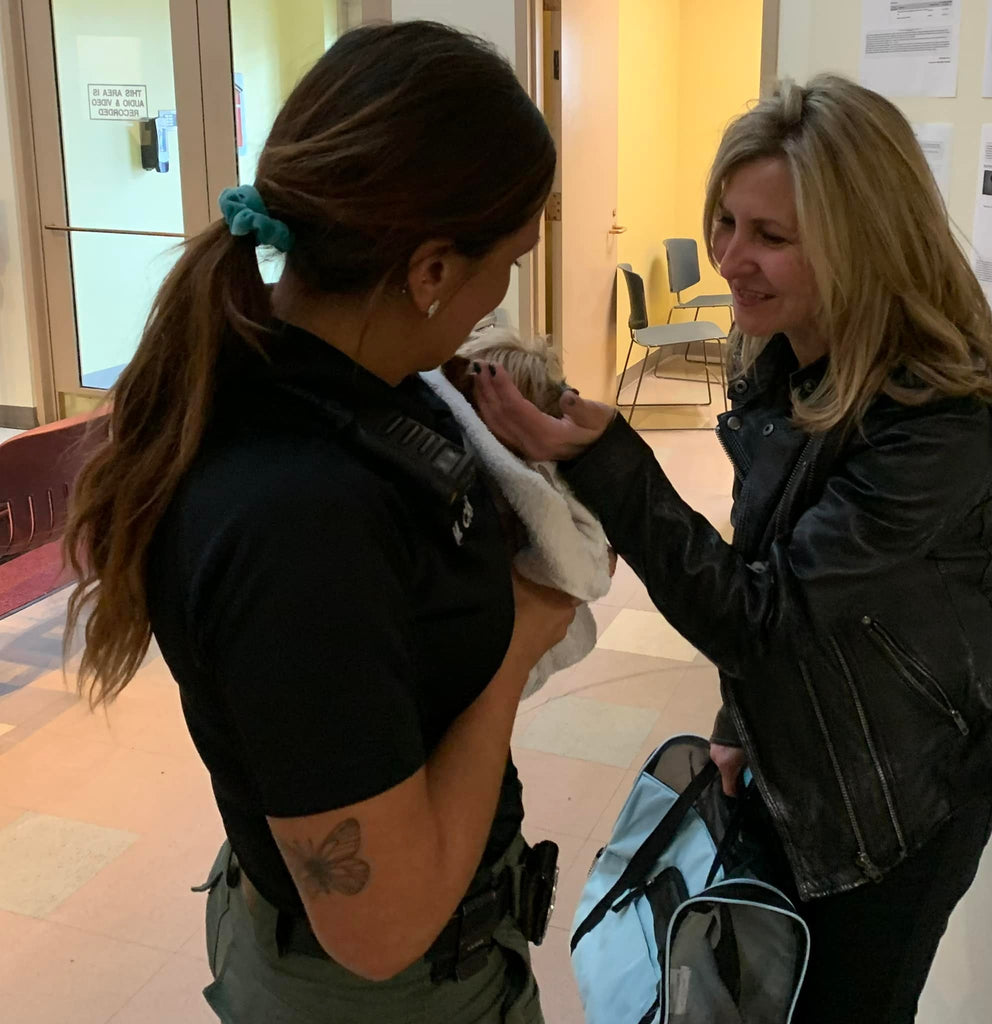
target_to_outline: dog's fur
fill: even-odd
[[[466,373],[473,360],[481,359],[506,366],[526,397],[536,396],[540,403],[550,404],[552,395],[555,415],[564,384],[551,353],[543,355],[538,342],[527,344],[505,328],[491,328],[478,337],[473,337],[444,368],[422,375],[426,383],[449,406],[480,466],[503,495],[523,528],[523,545],[515,545],[515,566],[522,575],[536,582],[557,588],[587,602],[603,597],[610,587],[610,562],[608,542],[599,521],[570,492],[553,462],[528,463],[498,442],[470,405],[471,382]],[[595,647],[596,625],[587,603],[581,605],[565,639],[545,655],[532,672],[522,697],[535,693],[553,673],[579,661]]]

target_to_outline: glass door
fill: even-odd
[[[90,0],[22,0],[37,165],[52,364],[58,410],[63,416],[98,403],[133,355],[157,289],[177,259],[183,239],[199,232],[219,214],[216,202],[222,188],[254,179],[256,160],[280,105],[301,74],[344,31],[368,19],[389,17],[387,0]],[[279,275],[278,264],[262,268],[270,281]]]
[[[196,0],[49,0],[24,5],[32,94],[55,102],[34,104],[49,312],[55,380],[62,412],[72,411],[79,397],[97,397],[112,384],[133,355],[157,288],[178,258],[181,240],[205,223],[192,200],[205,190],[202,156],[186,168],[179,127],[184,118],[200,123],[202,113],[178,94],[173,29],[185,40],[196,35]]]

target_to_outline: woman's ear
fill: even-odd
[[[446,300],[457,290],[463,270],[465,259],[457,253],[453,241],[446,239],[433,239],[421,244],[409,259],[407,274],[406,290],[418,311],[424,316],[431,317],[443,306]]]

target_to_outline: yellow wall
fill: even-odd
[[[336,31],[336,2],[331,10],[326,0],[231,0],[233,71],[244,75],[246,153],[239,157],[239,177],[242,184],[254,181],[258,157],[280,108],[296,83],[324,51],[329,32]]]
[[[620,53],[618,135],[618,218],[629,230],[618,239],[618,262],[627,262],[644,277],[650,311],[654,319],[666,317],[670,304],[662,239],[670,235],[676,218],[678,186],[678,85],[681,0],[620,0]],[[622,276],[618,281],[618,373],[622,371],[629,344],[628,307]]]
[[[325,6],[323,0],[278,0],[281,88],[283,100],[287,97],[296,84],[325,51]]]
[[[679,202],[675,230],[679,236],[696,238],[699,246],[702,280],[699,287],[707,292],[725,292],[726,284],[706,261],[701,225],[706,177],[726,125],[734,117],[746,110],[750,102],[759,96],[763,0],[682,0],[682,59],[679,72]]]
[[[669,294],[663,240],[668,237],[692,237],[698,241],[702,284],[693,291],[724,292],[726,285],[706,260],[701,225],[706,176],[726,124],[758,96],[760,83],[762,0],[620,0],[619,181],[619,218],[630,230],[620,238],[619,256],[645,278],[650,318],[655,323],[665,320],[674,297]],[[618,374],[622,369],[629,343],[627,298],[621,283],[618,301]],[[726,318],[721,311],[705,311],[718,322]]]

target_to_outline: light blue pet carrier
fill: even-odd
[[[760,880],[754,849],[739,833],[740,816],[722,793],[718,770],[709,758],[709,742],[697,736],[677,736],[659,747],[645,764],[619,816],[611,838],[594,863],[575,917],[571,943],[573,968],[589,1024],[787,1024],[791,1021],[809,956],[809,931],[788,898],[772,885]]]

